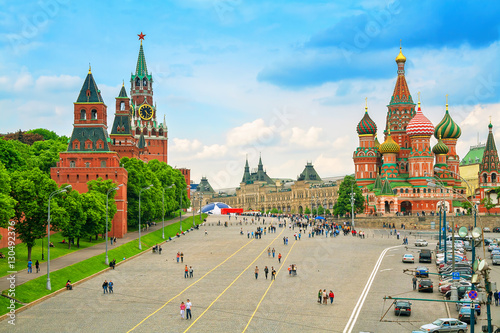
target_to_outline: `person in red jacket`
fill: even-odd
[[[334,294],[332,290],[330,290],[329,295],[329,297],[332,305],[334,298]]]

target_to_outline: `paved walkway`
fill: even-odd
[[[73,264],[104,253],[106,248],[106,243],[102,242],[93,246],[76,251],[52,260],[51,261],[51,272],[53,272]],[[47,273],[47,266],[46,262],[44,262],[40,264],[40,273],[37,274],[34,266],[33,269],[33,273],[28,274],[26,269],[17,272],[16,277],[16,285],[20,285]],[[113,243],[113,245],[108,244],[108,251],[133,240],[138,239],[139,235],[138,231],[136,231],[127,233],[122,239],[117,239],[117,243]],[[143,231],[140,236],[143,236],[162,228],[162,222],[157,222],[157,225],[150,227],[147,231]],[[0,281],[0,290],[5,290],[9,288],[10,283],[6,278],[9,276],[4,276]],[[179,222],[179,217],[176,217],[165,222],[165,226]],[[184,220],[192,217],[189,215],[183,215],[182,218]],[[113,258],[109,258],[109,260],[113,260]]]

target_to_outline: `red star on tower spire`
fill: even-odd
[[[142,40],[144,40],[144,38],[146,35],[141,32],[142,33],[138,34],[139,38],[139,41],[140,39],[142,44]]]

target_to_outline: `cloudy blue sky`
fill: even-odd
[[[311,160],[322,177],[342,175],[353,172],[352,153],[359,143],[355,128],[363,115],[366,96],[370,114],[377,124],[381,137],[389,101],[395,84],[397,69],[394,59],[398,53],[401,39],[406,58],[406,77],[412,96],[421,91],[423,113],[436,125],[444,114],[445,94],[449,95],[450,113],[463,130],[458,146],[459,155],[464,157],[470,145],[486,141],[488,117],[492,116],[496,138],[500,141],[500,37],[500,3],[495,1],[285,1],[198,0],[142,1],[79,1],[59,0],[13,1],[0,0],[0,132],[44,127],[69,136],[72,130],[73,105],[91,62],[94,76],[108,106],[108,124],[112,123],[114,98],[135,69],[139,45],[137,34],[146,33],[144,47],[148,68],[154,79],[154,93],[161,120],[165,114],[169,131],[169,163],[174,166],[191,168],[195,182],[206,175],[215,189],[236,186],[241,179],[246,154],[252,167],[256,167],[259,153],[270,176],[295,178]]]

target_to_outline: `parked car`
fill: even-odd
[[[476,312],[474,311],[469,307],[463,307],[459,310],[458,319],[459,320],[465,322],[469,324],[471,323],[471,316],[474,316],[474,322],[477,323],[477,321]]]
[[[492,260],[492,264],[495,265],[500,265],[500,254],[495,254],[497,255],[493,255]]]
[[[433,292],[433,284],[432,280],[428,279],[421,279],[419,282],[418,287],[418,291],[421,292]]]
[[[419,263],[431,263],[432,261],[432,255],[430,250],[426,249],[422,249],[420,252],[419,257]]]
[[[398,316],[404,315],[411,316],[411,303],[408,301],[396,301],[394,302],[395,310],[395,315]]]
[[[494,227],[492,231],[495,233],[499,233],[500,231],[500,227]]]
[[[492,244],[491,242],[488,246],[488,251],[491,252],[495,249],[499,247],[498,246],[497,244],[492,242]]]
[[[429,275],[429,269],[426,267],[422,266],[418,266],[416,269],[415,277],[428,277]]]
[[[439,291],[444,294],[448,291],[451,290],[453,284],[451,283],[449,284],[443,285],[439,287]],[[470,282],[466,281],[459,281],[457,282],[459,286],[471,286],[472,284]]]
[[[489,244],[493,243],[493,241],[494,240],[485,238],[484,240],[484,244],[487,245],[491,245]]]
[[[490,254],[490,258],[493,258],[494,255],[499,255],[500,253],[500,248],[496,248],[492,250]]]
[[[457,289],[458,299],[463,299],[470,290],[472,290],[472,287],[464,286],[459,286]],[[449,300],[451,298],[451,294],[452,290],[449,291],[444,294],[445,299]],[[458,302],[457,304],[459,304]]]
[[[491,232],[490,228],[488,227],[484,227],[483,230],[483,232]]]
[[[458,320],[453,318],[440,318],[429,324],[421,325],[420,329],[426,332],[454,332],[463,333],[467,332],[467,323]]]
[[[415,246],[419,247],[423,247],[428,246],[428,242],[427,241],[422,239],[419,239],[415,241]]]
[[[414,263],[414,258],[413,254],[404,254],[402,260],[403,263]]]
[[[467,251],[472,251],[472,243],[468,241],[465,241],[464,244],[464,249]]]
[[[442,286],[451,284],[451,283],[456,281],[457,280],[453,280],[451,277],[447,277],[447,278],[440,280],[438,286]],[[462,278],[461,277],[458,281],[458,282],[462,282],[464,281],[469,282],[466,279]]]

